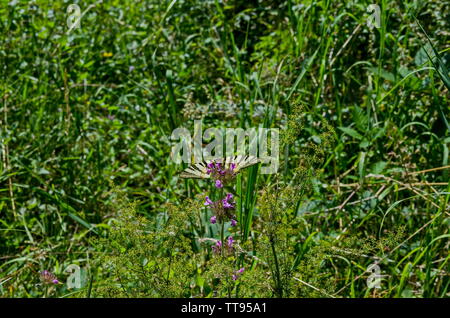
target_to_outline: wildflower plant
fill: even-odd
[[[60,284],[59,280],[55,274],[48,270],[43,270],[39,272],[39,278],[41,282],[40,287],[42,283],[44,292],[44,296],[45,298],[49,297],[51,293],[57,293],[57,289],[55,287]]]
[[[59,282],[57,278],[54,274],[47,270],[44,270],[40,272],[40,277],[41,281],[45,284],[58,284]]]
[[[211,247],[214,253],[218,255],[233,255],[235,251],[233,244],[235,242],[232,236],[230,236],[226,239],[226,243],[224,244],[223,245],[221,240],[217,240],[216,242],[217,243],[211,246]]]
[[[210,264],[219,264],[222,268],[226,263],[228,266],[219,270],[223,273],[219,274],[209,270],[216,265],[209,265],[204,274],[211,279],[209,281],[212,286],[222,286],[226,285],[227,294],[230,295],[239,278],[243,275],[244,269],[242,257],[238,257],[239,251],[236,247],[237,243],[235,239],[232,235],[225,236],[225,224],[229,222],[230,228],[236,228],[238,224],[238,219],[236,215],[237,204],[235,200],[234,185],[237,176],[240,171],[236,162],[225,160],[214,160],[206,164],[206,169],[204,172],[212,184],[214,191],[204,197],[203,205],[210,210],[212,215],[209,219],[211,225],[218,228],[220,239],[209,239],[214,243],[210,246],[212,254]],[[255,158],[245,157],[238,160],[254,161],[254,164],[258,162]],[[194,173],[196,171],[188,169],[189,173]],[[223,281],[217,285],[217,279]],[[207,272],[213,275],[208,276]]]
[[[220,162],[217,162],[213,160],[207,164],[207,168],[206,172],[210,177],[215,187],[219,192],[219,199],[216,201],[212,201],[209,195],[205,197],[204,205],[210,208],[213,214],[210,219],[211,224],[219,224],[221,239],[217,242],[221,245],[212,246],[215,252],[222,251],[222,246],[229,243],[224,241],[225,223],[229,222],[232,227],[237,226],[237,219],[235,214],[236,204],[234,200],[234,196],[230,191],[225,194],[224,187],[231,188],[231,184],[234,180],[237,174],[236,169],[236,163],[230,163],[227,167]],[[231,239],[231,245],[233,240],[231,237],[227,239]]]
[[[210,207],[214,214],[211,218],[211,223],[214,224],[218,221],[219,223],[223,223],[229,221],[231,222],[232,226],[236,226],[237,222],[235,221],[236,217],[234,213],[235,211],[235,203],[233,200],[233,196],[231,193],[227,193],[227,195],[222,199],[214,202],[207,196],[205,197],[205,201],[204,205]]]

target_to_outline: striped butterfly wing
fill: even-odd
[[[207,174],[207,169],[206,164],[202,162],[203,163],[199,163],[192,165],[184,170],[180,175],[181,178],[199,178],[201,179],[206,178],[210,178],[210,174]]]
[[[235,172],[239,172],[241,170],[245,168],[259,163],[261,161],[257,157],[251,156],[244,156],[240,155],[236,156],[221,158],[214,160],[217,163],[222,163],[227,170],[233,162],[236,165]],[[210,176],[207,172],[207,168],[206,163],[203,162],[192,165],[184,170],[180,175],[181,178],[198,178],[203,179],[210,178]]]
[[[234,162],[236,165],[236,171],[252,166],[259,163],[261,161],[256,157],[252,156],[248,155],[249,156],[238,156],[234,157]]]

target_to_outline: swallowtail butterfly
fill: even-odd
[[[228,169],[231,164],[235,164],[234,172],[237,173],[241,170],[245,168],[259,163],[261,161],[256,157],[248,155],[246,156],[238,155],[240,156],[236,156],[216,159],[211,161],[216,163],[220,163],[224,165],[223,169]],[[210,174],[207,173],[207,163],[202,162],[194,164],[187,168],[181,173],[180,178],[210,178]]]

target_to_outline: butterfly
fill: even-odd
[[[236,173],[245,168],[259,163],[261,160],[256,157],[248,155],[245,156],[240,155],[229,157],[216,159],[211,162],[224,164],[224,169],[229,169],[232,163],[235,165],[233,171]],[[210,174],[207,173],[208,168],[206,162],[200,162],[192,165],[184,170],[180,175],[181,178],[210,178]]]

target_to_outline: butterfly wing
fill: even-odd
[[[180,175],[181,178],[198,178],[202,179],[205,178],[210,178],[210,174],[207,174],[207,169],[205,163],[197,163],[185,169]]]
[[[236,165],[237,171],[238,171],[247,167],[249,167],[259,163],[261,161],[257,157],[248,155],[249,156],[236,156],[234,160],[234,162]]]

